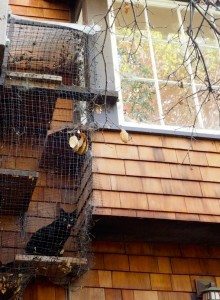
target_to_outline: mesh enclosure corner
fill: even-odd
[[[35,276],[46,276],[56,283],[65,284],[71,281],[88,268],[88,257],[89,237],[88,230],[90,215],[89,200],[92,188],[91,176],[90,129],[89,123],[92,119],[92,111],[93,105],[101,96],[90,90],[90,78],[95,76],[95,68],[89,57],[95,42],[95,34],[90,30],[81,28],[77,25],[72,24],[66,25],[57,23],[32,21],[11,16],[9,20],[7,34],[10,42],[5,51],[1,74],[0,97],[0,214],[1,224],[0,241],[1,245],[0,258],[1,263],[0,272],[0,297],[8,297],[12,294],[20,295],[28,282]],[[71,146],[70,139],[74,137],[77,145]]]

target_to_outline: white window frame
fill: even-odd
[[[2,67],[4,55],[4,52],[7,41],[6,31],[7,29],[8,9],[8,0],[1,0],[0,3],[0,68]]]
[[[0,3],[0,44],[4,46],[5,46],[6,42],[6,32],[7,26],[8,10],[8,0],[1,0]]]
[[[189,128],[181,128],[177,126],[163,125],[154,125],[150,124],[142,123],[129,122],[124,120],[123,104],[121,92],[119,89],[119,101],[117,104],[117,117],[119,126],[131,131],[137,131],[153,133],[162,134],[168,134],[190,136],[211,138],[220,139],[220,130],[209,129]],[[121,87],[121,82],[119,68],[119,63],[117,60],[117,44],[115,32],[115,26],[113,23],[111,38],[110,36],[112,49],[114,60],[113,59],[114,66],[114,70],[115,84],[116,88]],[[186,5],[181,2],[165,1],[162,0],[156,3],[155,1],[147,0],[148,5],[153,5],[158,7],[167,8],[173,8],[177,9],[177,13],[178,19],[180,16],[180,7],[184,7]],[[199,101],[197,96],[194,100],[195,106],[198,111],[199,109]],[[191,81],[193,90],[195,89],[197,84],[192,79]],[[109,14],[109,21],[111,25],[113,22],[113,15]],[[112,5],[112,0],[107,0],[108,4],[108,8]],[[200,117],[200,122],[202,122],[201,113],[202,112],[198,112],[199,119]],[[185,34],[183,28],[181,34]],[[156,65],[152,67],[156,69]]]

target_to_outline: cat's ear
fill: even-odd
[[[74,210],[71,214],[71,216],[76,217],[77,213],[77,210]]]
[[[62,216],[66,213],[65,212],[61,207],[60,212],[60,216]]]

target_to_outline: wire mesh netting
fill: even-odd
[[[7,35],[10,41],[5,52],[1,75],[0,96],[0,152],[1,156],[0,165],[0,215],[1,221],[0,244],[1,249],[0,258],[1,263],[0,274],[0,293],[1,299],[19,296],[23,289],[33,276],[46,276],[55,282],[64,284],[69,282],[87,268],[87,256],[89,236],[88,229],[90,214],[90,209],[86,204],[92,190],[91,175],[90,136],[91,129],[88,125],[92,118],[91,103],[95,102],[97,95],[89,92],[90,78],[96,73],[89,55],[93,49],[95,38],[94,32],[79,29],[76,25],[67,27],[63,24],[36,22],[11,17],[8,24],[8,31]]]

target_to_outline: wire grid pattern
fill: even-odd
[[[63,256],[82,258],[86,258],[89,242],[88,228],[90,223],[90,209],[86,204],[92,190],[91,175],[91,161],[90,146],[85,154],[81,155],[75,153],[69,145],[69,138],[83,131],[86,137],[86,143],[90,145],[90,132],[85,130],[86,124],[92,117],[91,106],[95,96],[88,92],[90,74],[95,74],[93,66],[89,62],[89,52],[92,48],[94,37],[82,31],[56,24],[50,24],[10,18],[8,28],[8,35],[10,42],[6,50],[1,74],[2,82],[0,89],[0,155],[0,217],[1,221],[0,244],[1,251],[0,258],[2,265],[0,269],[0,297],[10,300],[12,290],[19,296],[25,286],[34,276],[39,275],[50,277],[56,283],[66,284],[88,267],[86,264],[73,269],[71,263],[65,261],[58,264],[55,258],[43,263],[39,256],[59,256],[63,246],[65,250]],[[17,254],[24,254],[35,255],[34,260],[20,262],[15,259]],[[28,244],[32,238],[32,245]]]

